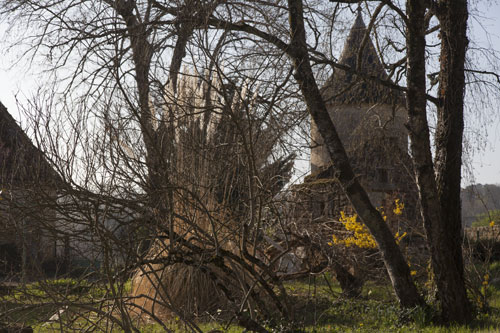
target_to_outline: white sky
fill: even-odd
[[[4,44],[0,42],[0,48],[4,50],[0,55],[0,100],[8,109],[12,116],[18,120],[22,121],[16,105],[16,95],[22,101],[36,92],[37,88],[37,80],[31,73],[36,72],[36,67],[27,68],[19,64],[15,65],[16,52],[6,52]],[[500,107],[497,103],[493,110],[487,110],[488,114],[493,115],[484,128],[473,130],[479,131],[479,135],[487,137],[483,150],[474,153],[472,160],[473,179],[464,178],[463,185],[467,185],[472,182],[485,184],[490,183],[500,184]],[[471,34],[469,38],[484,47],[492,46],[500,53],[500,1],[480,0],[472,0],[472,7],[477,7],[477,11],[474,11],[470,18]],[[5,25],[0,24],[0,36],[4,35]],[[472,137],[471,142],[477,141]]]
[[[490,184],[500,184],[500,105],[497,101],[492,110],[488,110],[485,112],[491,116],[486,129],[486,133],[479,133],[487,138],[486,146],[482,152],[474,154],[472,164],[475,183]],[[473,0],[471,7],[477,7],[477,11],[473,11],[469,21],[471,33],[470,40],[475,40],[481,47],[493,47],[500,55],[500,1],[484,0]],[[465,185],[470,181],[464,180]]]

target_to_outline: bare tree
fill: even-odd
[[[305,107],[317,125],[333,163],[334,174],[358,215],[374,235],[399,302],[407,308],[425,304],[412,279],[408,265],[392,234],[357,179],[319,89],[325,67],[355,75],[360,82],[366,80],[407,94],[408,124],[417,183],[445,321],[467,322],[468,304],[465,293],[461,255],[459,200],[463,121],[464,60],[466,47],[467,3],[407,1],[406,12],[392,1],[380,1],[373,9],[365,41],[375,28],[378,19],[386,19],[402,39],[391,39],[378,49],[393,50],[401,58],[384,64],[390,75],[387,79],[360,72],[363,43],[354,66],[339,65],[330,53],[336,36],[333,26],[344,18],[353,1],[323,2],[267,2],[177,1],[173,2],[118,0],[68,2],[6,1],[2,12],[13,22],[21,20],[43,28],[27,36],[28,54],[45,55],[54,70],[73,63],[71,70],[59,71],[63,99],[52,108],[66,111],[65,119],[48,111],[35,118],[40,141],[67,186],[56,207],[60,220],[78,223],[96,232],[103,247],[112,304],[123,314],[122,328],[133,329],[127,306],[138,306],[141,296],[181,316],[190,327],[197,328],[186,314],[198,304],[183,305],[163,285],[172,280],[176,270],[167,267],[187,267],[232,304],[233,314],[243,326],[264,330],[253,316],[244,316],[243,309],[258,307],[266,318],[273,317],[268,304],[284,319],[293,317],[277,275],[272,271],[274,262],[260,252],[264,246],[262,234],[266,211],[273,211],[273,197],[287,178],[274,179],[275,174],[287,174],[291,157],[283,153],[282,139],[305,115]],[[425,34],[438,29],[442,35],[438,93],[433,97],[426,91]],[[123,274],[136,270],[137,278],[147,279],[157,297],[137,289],[133,300],[124,301],[114,286],[117,280],[114,252],[124,255]],[[436,157],[433,161],[426,115],[429,102],[437,105]],[[128,243],[116,237],[110,224],[100,223],[105,219],[118,220],[130,238]],[[451,22],[460,22],[460,34],[451,33]],[[438,17],[440,27],[427,27],[433,16]],[[140,306],[156,319],[155,307]],[[262,292],[270,303],[258,303]],[[73,230],[69,236],[86,238]],[[183,63],[195,71],[182,70]],[[400,84],[406,72],[406,86]],[[46,106],[34,108],[40,113]],[[290,250],[286,247],[278,257]]]
[[[221,309],[226,317],[235,317],[243,327],[264,331],[255,319],[291,318],[292,314],[284,289],[272,268],[274,264],[263,251],[267,245],[263,242],[262,231],[269,216],[278,212],[274,207],[275,195],[288,181],[294,157],[284,146],[286,138],[299,121],[293,113],[299,109],[289,103],[296,100],[294,93],[280,88],[289,84],[290,70],[284,66],[279,74],[258,76],[267,67],[280,64],[280,60],[266,61],[267,55],[256,55],[224,65],[220,61],[223,51],[230,59],[232,50],[224,51],[225,43],[237,43],[242,38],[229,34],[202,30],[197,35],[187,26],[190,15],[201,16],[215,4],[181,3],[183,15],[175,17],[146,3],[134,5],[130,2],[81,3],[75,13],[69,4],[34,4],[31,19],[41,21],[47,29],[38,42],[62,33],[60,48],[43,50],[54,56],[55,64],[76,59],[71,49],[84,53],[75,72],[60,83],[69,85],[62,90],[62,99],[52,92],[33,100],[27,111],[37,143],[62,179],[55,198],[33,193],[31,215],[41,221],[38,227],[51,231],[65,262],[70,269],[85,259],[79,272],[104,283],[105,294],[97,299],[72,299],[51,291],[57,306],[73,306],[66,313],[67,318],[79,317],[88,320],[93,314],[126,331],[136,330],[134,315],[147,316],[162,324],[165,317],[180,316],[189,328],[199,331],[192,319],[196,315],[215,314]],[[127,277],[136,272],[130,296],[125,287]],[[46,16],[50,11],[64,13],[56,23]],[[189,52],[186,69],[181,76],[181,61]],[[88,3],[91,7],[81,21],[79,14]],[[11,10],[21,9],[25,4],[10,2]],[[55,213],[49,221],[41,206]],[[59,30],[58,24],[69,24],[74,28]],[[176,290],[184,281],[190,281],[182,289]],[[64,325],[72,325],[73,320],[66,320]],[[71,98],[79,95],[76,104]]]
[[[438,292],[442,307],[443,320],[447,322],[466,322],[471,319],[469,302],[466,295],[463,273],[460,191],[462,156],[463,126],[464,120],[463,112],[465,83],[464,67],[467,44],[466,30],[467,24],[467,2],[455,3],[440,2],[426,12],[428,17],[435,11],[439,20],[442,42],[441,47],[439,83],[438,119],[436,135],[436,160],[432,161],[429,131],[427,124],[425,62],[426,5],[418,1],[409,1],[407,5],[408,17],[408,91],[409,130],[422,209],[422,214],[432,254],[433,269],[437,280]]]
[[[465,30],[467,21],[467,6],[465,2],[459,6],[451,6],[445,2],[431,3],[426,14],[428,3],[408,1],[407,14],[391,3],[382,3],[374,12],[373,19],[385,4],[403,18],[408,30],[407,40],[409,129],[412,142],[412,149],[422,205],[422,212],[433,256],[433,266],[438,279],[439,297],[442,303],[444,320],[462,322],[470,319],[464,285],[460,235],[461,226],[459,212],[460,175],[463,128],[463,104],[465,52],[467,45]],[[408,270],[392,236],[385,227],[380,216],[373,207],[355,178],[332,122],[327,112],[309,63],[312,57],[306,39],[302,2],[289,2],[291,39],[289,43],[252,25],[219,21],[218,25],[255,35],[273,44],[291,58],[296,70],[294,77],[298,81],[309,110],[318,127],[332,158],[336,174],[357,212],[373,234],[379,245],[396,292],[403,305],[423,304],[411,280]],[[443,40],[440,60],[441,70],[438,78],[440,85],[437,98],[427,95],[425,89],[425,70],[424,61],[426,24],[435,13],[438,17]],[[433,165],[428,126],[426,120],[426,106],[428,100],[438,105],[438,122],[436,138],[436,170]],[[452,21],[460,23],[460,34],[454,34],[448,30]]]

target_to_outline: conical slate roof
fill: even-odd
[[[380,103],[389,104],[396,102],[403,105],[404,98],[403,93],[389,88],[371,80],[361,78],[349,72],[336,68],[331,76],[322,88],[322,95],[327,103],[344,104]],[[367,30],[362,18],[361,13],[359,12],[351,29],[338,63],[356,70],[358,53],[364,36]],[[372,42],[371,38],[368,37],[361,58],[361,71],[365,74],[373,75],[386,81],[388,77]]]

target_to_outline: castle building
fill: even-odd
[[[350,72],[335,68],[333,73],[322,88],[322,94],[327,106],[330,116],[333,121],[348,155],[356,175],[368,193],[373,204],[377,207],[385,207],[388,215],[396,199],[406,203],[407,215],[414,215],[415,201],[414,182],[412,178],[411,163],[408,152],[408,138],[405,126],[406,119],[405,98],[402,92],[382,84],[378,81],[358,76]],[[383,65],[370,38],[360,13],[358,13],[344,46],[339,63],[352,69],[358,69],[365,75],[390,83]],[[311,175],[306,181],[312,181],[332,176],[329,167],[332,163],[315,124],[311,120]],[[330,198],[321,199],[319,207],[312,211],[313,219],[323,216],[338,216],[339,210],[350,211],[346,200],[334,199],[344,194],[338,194],[329,194]]]
[[[356,176],[367,192],[374,206],[383,212],[387,222],[394,233],[408,233],[405,242],[409,242],[414,234],[420,236],[420,225],[417,210],[417,193],[412,168],[412,164],[408,151],[408,139],[405,123],[407,119],[404,93],[391,87],[391,83],[359,12],[349,33],[338,63],[354,70],[350,71],[336,68],[332,74],[321,89],[330,116],[345,148]],[[340,222],[341,211],[350,216],[356,214],[346,195],[334,176],[331,159],[315,124],[311,120],[311,154],[310,158],[311,174],[305,178],[304,183],[294,187],[295,194],[294,223],[300,226],[295,230],[316,236],[315,242],[319,244],[325,243],[337,231],[341,233],[346,231]],[[396,201],[405,205],[401,215],[395,213]],[[357,70],[364,75],[354,74]]]
[[[404,94],[392,84],[359,12],[345,42],[338,64],[352,69],[336,68],[321,89],[328,111],[346,151],[354,173],[368,194],[373,205],[381,212],[389,227],[409,258],[417,257],[426,250],[421,247],[423,234],[417,208],[418,198],[408,147],[408,139],[405,123],[407,119]],[[374,242],[368,242],[368,246],[347,242],[358,237],[352,229],[348,229],[346,219],[342,217],[342,213],[352,221],[356,213],[334,174],[331,159],[315,123],[311,120],[311,153],[310,160],[311,174],[304,178],[304,183],[292,186],[293,207],[291,211],[289,226],[292,233],[299,240],[294,255],[300,259],[302,271],[317,272],[331,268],[346,295],[359,295],[361,283],[368,278],[384,276],[381,262]]]

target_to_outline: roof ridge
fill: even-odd
[[[0,153],[0,181],[6,177],[14,181],[41,181],[45,179],[46,183],[49,179],[60,183],[61,179],[47,160],[45,153],[38,148],[8,111],[6,107],[0,101],[0,142],[4,145],[0,148],[6,149],[5,155]]]

